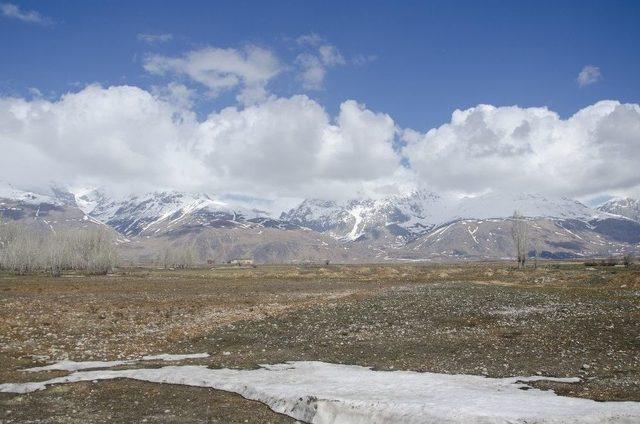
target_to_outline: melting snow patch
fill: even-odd
[[[47,366],[36,367],[25,369],[24,371],[32,372],[51,371],[74,371],[90,369],[109,368],[130,363],[130,361],[87,361],[79,362],[67,360],[63,360]]]
[[[63,360],[50,365],[30,368],[23,370],[29,372],[54,371],[74,371],[92,369],[110,368],[122,365],[135,364],[137,360],[98,361],[82,361],[78,362],[70,360]],[[146,361],[178,361],[190,359],[200,359],[209,357],[209,353],[198,353],[194,354],[161,354],[144,356],[139,360]]]
[[[309,423],[479,423],[637,423],[640,419],[640,402],[600,402],[584,399],[558,396],[551,391],[544,391],[528,387],[525,382],[544,380],[570,383],[579,382],[576,378],[523,377],[491,378],[469,375],[455,375],[401,371],[374,371],[365,367],[314,362],[292,362],[287,364],[267,365],[254,370],[209,369],[204,366],[169,366],[157,369],[140,369],[81,371],[42,382],[0,384],[0,392],[26,393],[43,389],[48,385],[74,382],[122,378],[128,378],[151,382],[207,387],[238,393],[246,398],[263,402],[275,411]]]
[[[208,353],[199,353],[195,354],[165,354],[151,355],[143,356],[142,360],[149,361],[155,360],[170,361],[177,361],[189,359],[197,359],[206,358],[210,356]]]

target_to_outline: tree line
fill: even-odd
[[[99,227],[82,229],[59,229],[55,231],[45,232],[18,223],[10,222],[4,223],[0,220],[0,269],[20,274],[35,272],[47,272],[54,276],[60,276],[63,271],[80,271],[88,274],[103,275],[112,271],[118,265],[118,257],[113,238],[108,229]]]

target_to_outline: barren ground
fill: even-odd
[[[313,360],[369,366],[379,369],[399,369],[453,373],[483,374],[494,377],[524,375],[581,376],[580,384],[552,384],[559,394],[602,400],[640,400],[640,270],[606,267],[594,269],[578,264],[545,264],[536,270],[516,271],[511,264],[456,264],[452,265],[290,266],[262,266],[255,268],[220,268],[179,271],[129,268],[103,278],[68,275],[61,277],[0,275],[0,379],[1,383],[51,378],[64,372],[26,373],[20,369],[62,359],[85,360],[133,359],[156,353],[211,353],[211,358],[181,362],[207,364],[213,367],[249,367],[292,360]],[[258,403],[231,394],[210,389],[117,380],[59,386],[26,395],[0,394],[0,422],[294,422]]]

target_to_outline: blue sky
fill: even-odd
[[[23,10],[33,10],[54,21],[42,26],[7,17],[0,18],[0,53],[3,65],[0,69],[0,93],[4,95],[24,95],[29,87],[36,87],[48,96],[78,89],[75,84],[98,82],[104,85],[131,84],[147,88],[164,80],[143,70],[142,57],[152,53],[175,55],[202,46],[237,47],[250,43],[272,49],[284,61],[293,61],[292,40],[304,34],[316,33],[337,48],[346,59],[361,56],[375,59],[366,64],[337,67],[328,71],[322,90],[304,90],[288,72],[270,82],[271,91],[283,96],[306,92],[333,113],[344,99],[355,99],[372,109],[390,114],[399,125],[425,130],[448,121],[452,111],[484,103],[496,105],[546,106],[566,117],[585,106],[605,98],[637,103],[640,96],[640,1],[608,1],[422,1],[333,1],[134,1],[28,1],[12,2]],[[581,88],[575,79],[586,64],[600,68],[601,80]],[[232,96],[224,95],[197,105],[202,112],[233,102]],[[172,34],[171,41],[150,45],[137,39],[138,34]]]

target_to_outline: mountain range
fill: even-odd
[[[0,183],[0,212],[5,220],[16,220],[51,232],[60,227],[104,226],[114,233],[124,259],[133,263],[150,263],[155,261],[163,249],[195,248],[199,260],[219,263],[238,258],[250,258],[259,263],[306,262],[330,261],[345,262],[484,260],[513,258],[512,215],[516,210],[528,220],[530,255],[556,259],[609,256],[638,251],[640,244],[640,202],[633,199],[613,199],[594,209],[569,198],[553,198],[537,194],[489,194],[473,197],[454,198],[423,190],[380,198],[361,198],[340,202],[316,199],[303,200],[296,206],[278,214],[257,207],[248,201],[234,201],[204,193],[159,191],[136,196],[111,196],[99,189],[72,191],[58,184],[36,192],[18,189],[7,183]]]

